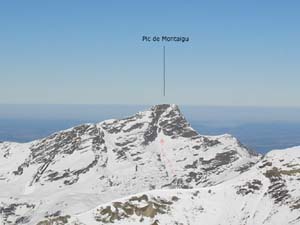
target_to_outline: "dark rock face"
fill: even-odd
[[[291,197],[288,190],[287,191],[286,180],[282,178],[282,176],[281,172],[277,167],[273,167],[272,169],[266,171],[266,172],[264,175],[269,179],[271,183],[269,187],[268,188],[268,194],[273,198],[275,203],[278,204],[285,204],[287,200]]]
[[[133,130],[142,128],[145,125],[142,123],[136,123],[132,126],[129,128],[125,129],[125,126],[131,123],[133,123],[139,119],[143,118],[142,117],[140,114],[136,114],[136,115],[124,119],[109,121],[105,121],[101,126],[104,130],[111,134],[116,134],[121,132],[125,132],[125,133],[129,132]]]
[[[64,216],[53,216],[49,217],[45,220],[39,222],[37,225],[52,225],[57,224],[62,225],[67,224],[70,217],[71,216],[68,215]]]
[[[259,180],[255,179],[249,182],[246,182],[244,185],[240,186],[237,187],[237,189],[236,193],[238,194],[245,195],[252,194],[259,191],[260,190],[262,186],[262,182]]]
[[[284,170],[274,167],[265,172],[264,175],[269,179],[271,184],[269,185],[267,194],[271,196],[274,200],[274,203],[277,204],[281,205],[286,204],[284,205],[289,205],[292,210],[300,209],[300,199],[293,200],[289,191],[287,188],[286,180],[283,176],[296,176],[300,175],[300,170],[296,169]],[[290,178],[288,179],[292,179],[294,178]]]
[[[10,155],[10,149],[8,145],[4,144],[2,145],[3,142],[0,142],[1,146],[0,151],[2,150],[2,152],[0,152],[0,158],[2,153],[4,158],[8,158]]]
[[[151,108],[151,121],[144,135],[144,145],[147,145],[155,140],[157,136],[158,132],[163,131],[164,135],[169,136],[173,139],[180,136],[181,137],[190,138],[198,136],[197,132],[192,129],[189,124],[183,116],[177,106],[166,104],[158,105]]]
[[[173,107],[173,110],[167,111],[166,111],[164,116],[164,120],[160,121],[159,125],[165,135],[170,136],[173,138],[175,138],[179,136],[183,137],[190,138],[194,137],[198,135],[197,132],[190,128],[190,125],[183,116],[177,106],[163,105],[163,108],[166,108]]]
[[[252,169],[253,164],[254,165],[256,164],[252,162],[248,162],[250,163],[247,163],[241,166],[234,170],[241,173],[248,171],[251,167]]]
[[[264,160],[262,165],[259,166],[260,169],[265,168],[267,166],[272,166],[272,162],[267,162],[269,161]]]
[[[0,206],[0,214],[1,216],[7,224],[21,224],[28,223],[30,220],[30,218],[17,213],[17,210],[20,208],[24,208],[29,211],[35,208],[35,205],[27,203],[14,203],[6,205],[3,204],[3,202]],[[16,218],[15,221],[13,221],[9,220],[9,216],[13,216]]]
[[[147,145],[155,140],[157,136],[158,130],[158,122],[162,114],[168,109],[169,105],[159,105],[152,108],[151,109],[151,121],[149,124],[147,129],[144,134],[144,140],[143,144],[146,145]]]
[[[125,218],[134,217],[140,217],[139,221],[142,222],[144,218],[148,217],[151,218],[155,218],[156,215],[160,214],[164,214],[168,212],[170,205],[172,205],[174,201],[176,201],[179,199],[175,196],[170,200],[171,201],[153,197],[151,198],[146,195],[141,195],[143,196],[138,196],[132,197],[125,202],[113,202],[112,205],[113,207],[109,206],[102,208],[98,209],[98,211],[95,217],[96,221],[104,223],[113,223],[121,220]]]
[[[236,151],[226,151],[228,152],[221,153],[217,153],[215,157],[216,158],[214,158],[207,160],[203,160],[203,158],[200,158],[199,161],[200,161],[202,165],[207,165],[207,167],[203,169],[206,171],[213,171],[224,165],[226,165],[235,161],[238,159]]]
[[[61,179],[65,181],[63,182],[68,185],[75,183],[79,179],[79,175],[88,172],[91,168],[95,166],[99,160],[101,151],[106,151],[106,148],[104,144],[104,136],[103,132],[98,129],[95,125],[81,125],[70,130],[54,134],[49,137],[42,140],[36,144],[31,147],[31,153],[29,157],[19,166],[17,170],[12,172],[16,175],[22,175],[25,169],[31,165],[40,165],[38,169],[32,179],[31,184],[39,182],[40,178],[45,175],[45,181],[56,181]],[[85,147],[82,146],[88,141],[90,141],[92,150],[94,153],[94,160],[89,164],[85,167],[78,170],[71,171],[67,169],[62,173],[50,170],[47,169],[51,163],[55,162],[56,158],[66,155],[71,155],[77,151],[83,151]],[[90,135],[90,140],[85,140],[81,138],[85,135]]]

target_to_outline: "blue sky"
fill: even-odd
[[[0,1],[0,103],[20,104],[155,104],[163,102],[190,105],[242,106],[286,106],[299,107],[300,60],[300,1],[294,1],[133,1]],[[162,44],[145,44],[140,39],[144,35],[181,35],[190,37],[190,44],[166,44],[167,97],[162,97]]]

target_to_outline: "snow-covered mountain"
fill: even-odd
[[[196,225],[204,223],[208,225],[228,224],[273,224],[300,224],[300,161],[300,148],[289,149],[282,151],[273,151],[263,157],[250,151],[231,135],[209,136],[200,135],[191,128],[176,105],[156,105],[148,110],[137,114],[129,118],[118,120],[109,120],[96,124],[86,124],[56,133],[43,139],[24,144],[4,142],[0,144],[0,224],[31,224],[35,225],[62,224],[84,225],[103,224],[143,224],[147,225],[170,224]]]

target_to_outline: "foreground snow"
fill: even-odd
[[[295,224],[300,224],[300,191],[299,187],[300,173],[299,155],[300,147],[295,148],[270,152],[263,160],[246,172],[231,180],[215,186],[185,190],[181,189],[175,190],[158,190],[142,193],[113,201],[107,204],[101,205],[92,210],[78,215],[74,215],[68,220],[70,224],[87,224],[91,225],[102,224],[186,224],[194,225],[203,224],[213,225],[224,224],[240,225],[241,224],[268,224],[272,225]],[[270,173],[277,170],[273,168],[278,168],[278,173]]]

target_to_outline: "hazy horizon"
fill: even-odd
[[[146,110],[153,105],[117,104],[0,104],[0,118],[4,119],[5,118],[14,118],[55,119],[59,118],[62,119],[75,119],[79,120],[84,119],[97,119],[108,118],[106,119],[115,118],[123,118],[144,110]],[[189,119],[220,121],[232,121],[236,122],[240,121],[244,122],[267,121],[288,121],[293,122],[300,121],[300,107],[263,107],[255,106],[257,107],[245,106],[218,106],[184,105],[178,105],[183,114]]]

